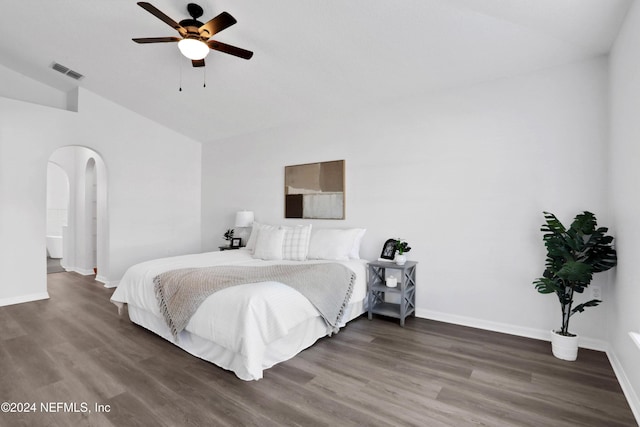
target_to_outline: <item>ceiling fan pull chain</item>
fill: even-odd
[[[206,67],[203,67],[203,87],[206,88]]]
[[[179,92],[183,91],[182,90],[182,61],[179,61]]]

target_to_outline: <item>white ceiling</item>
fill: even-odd
[[[180,55],[175,43],[139,45],[131,41],[132,37],[178,36],[176,31],[129,0],[0,0],[0,64],[66,92],[78,85],[202,142],[330,115],[342,114],[408,96],[508,76],[608,53],[632,0],[275,0],[270,2],[250,0],[196,0],[204,9],[203,22],[226,10],[239,21],[213,38],[255,52],[250,61],[213,51],[207,56],[205,70],[192,68],[189,61]],[[186,0],[150,0],[152,4],[176,21],[187,18]],[[80,83],[49,68],[56,61],[86,76]]]

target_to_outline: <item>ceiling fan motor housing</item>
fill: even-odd
[[[209,38],[207,31],[202,31],[207,33],[202,35],[199,28],[203,25],[200,21],[189,19],[180,21],[180,25],[187,31],[183,38],[195,39],[205,41]]]
[[[201,34],[199,30],[203,25],[203,23],[196,19],[203,15],[203,8],[197,4],[193,3],[189,3],[187,6],[187,10],[191,18],[184,19],[179,22],[180,26],[187,30],[187,34],[183,37],[187,38],[198,39],[204,41],[209,38]]]
[[[203,23],[195,19],[184,19],[179,22],[180,25],[185,28],[191,27],[195,27],[197,28],[202,27]]]

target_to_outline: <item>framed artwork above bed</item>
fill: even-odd
[[[332,161],[285,166],[285,218],[324,219],[345,219],[345,160],[340,160]]]

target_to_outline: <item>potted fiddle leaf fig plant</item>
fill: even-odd
[[[552,213],[544,212],[546,222],[541,228],[544,243],[547,250],[544,274],[533,282],[537,291],[543,294],[555,293],[560,303],[561,313],[561,328],[551,332],[552,350],[555,357],[565,360],[573,360],[577,359],[578,336],[569,332],[569,320],[574,314],[583,312],[587,307],[594,307],[600,304],[602,300],[594,299],[574,306],[574,293],[582,293],[590,284],[594,274],[609,270],[617,265],[617,254],[613,244],[614,237],[607,235],[608,227],[598,227],[596,218],[593,213],[586,211],[576,216],[568,229]]]

